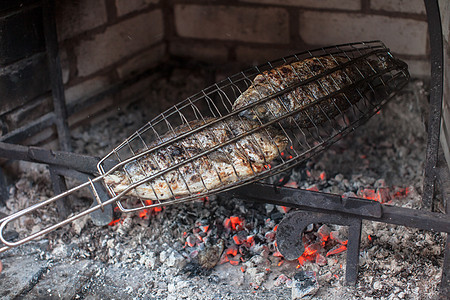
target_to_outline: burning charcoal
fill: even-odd
[[[277,205],[276,207],[278,211],[279,212],[283,214],[286,214],[288,211],[289,213],[290,207],[282,206]]]
[[[330,235],[331,229],[325,224],[318,229],[317,234],[320,236],[321,240],[326,241],[328,240]]]
[[[206,246],[204,250],[199,252],[197,257],[199,265],[203,268],[206,269],[210,269],[214,267],[219,261],[221,257],[224,250],[224,246],[225,244],[223,240],[222,239],[218,241],[216,245],[210,246]]]
[[[323,255],[319,254],[317,254],[315,262],[320,266],[325,266],[327,264],[327,260]]]
[[[343,181],[344,179],[344,175],[339,173],[340,174],[338,174],[334,177],[334,181],[335,180],[339,183]]]
[[[273,231],[268,231],[265,235],[265,240],[268,242],[273,242],[275,239],[276,233]]]
[[[377,188],[382,188],[386,187],[386,181],[383,179],[379,179],[374,183],[374,187]]]
[[[336,241],[341,244],[346,244],[347,240],[346,238],[342,236],[342,234],[338,231],[331,231],[330,233],[330,237],[331,239]]]
[[[274,207],[274,205],[272,204],[265,204],[265,209],[267,214],[269,214],[273,211]]]
[[[319,288],[318,281],[317,283],[316,273],[311,271],[301,271],[295,275],[293,279],[292,294],[292,300],[303,299],[311,299],[317,292]]]
[[[251,267],[246,269],[246,274],[250,276],[250,280],[253,284],[254,289],[255,287],[257,288],[262,285],[262,283],[266,280],[267,276],[265,272],[261,272],[258,267]]]
[[[280,286],[284,284],[289,280],[292,280],[285,275],[284,274],[280,274],[277,278],[274,283],[275,286]]]
[[[312,232],[314,228],[314,224],[310,224],[306,227],[305,232]]]
[[[172,251],[169,257],[167,258],[166,263],[169,267],[175,267],[179,269],[183,268],[186,264],[186,261],[184,257],[176,251],[174,251],[176,250]]]

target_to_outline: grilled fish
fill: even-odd
[[[300,108],[305,107],[305,109],[294,115],[281,121],[282,126],[292,127],[297,126],[306,128],[321,124],[339,114],[361,99],[361,90],[364,90],[364,85],[350,88],[329,98],[322,101],[318,100],[357,81],[374,74],[376,69],[387,67],[389,58],[381,56],[377,61],[369,64],[362,62],[352,63],[327,75],[295,88],[277,97],[272,98],[251,108],[242,111],[239,115],[251,119],[260,119],[263,123],[272,120]],[[283,65],[257,75],[248,89],[241,94],[233,104],[233,110],[238,109],[283,90],[289,86],[308,79],[349,61],[347,58],[338,56],[323,56],[310,58],[290,64]]]
[[[223,143],[234,137],[247,132],[261,125],[257,122],[237,117],[232,118],[212,124],[199,131],[177,141],[166,145],[139,158],[123,166],[123,168],[105,177],[104,182],[117,194],[123,192],[131,184],[144,179],[158,172],[180,163],[193,156],[200,155],[199,157],[156,178],[141,184],[126,194],[150,200],[162,200],[174,197],[196,194],[254,176],[263,171],[268,163],[276,158],[285,148],[288,142],[286,137],[274,128],[261,129],[251,134],[246,135],[229,144],[216,149],[208,154],[202,155],[205,151]],[[211,118],[204,121],[196,121],[180,126],[163,136],[161,140],[150,145],[150,148],[155,147],[181,134],[215,120]]]

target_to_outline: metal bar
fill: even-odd
[[[359,260],[359,251],[362,221],[360,217],[349,215],[341,215],[330,212],[326,213],[316,212],[295,211],[287,214],[283,220],[279,223],[277,231],[276,240],[278,249],[285,259],[290,260],[296,259],[302,255],[304,251],[304,247],[302,241],[302,235],[307,226],[312,223],[319,223],[343,225],[349,227],[349,232],[347,248],[347,263],[345,279],[347,285],[355,285],[357,279]]]
[[[349,231],[348,242],[347,246],[346,269],[345,278],[346,284],[352,286],[356,285],[359,265],[360,240],[361,236],[362,224],[362,220],[358,218],[354,218],[351,224],[348,229]]]
[[[64,151],[71,151],[71,139],[67,119],[67,113],[65,101],[64,87],[62,77],[62,73],[59,55],[54,9],[55,5],[54,0],[43,0],[43,23],[49,68],[49,73],[51,81],[51,87],[53,99],[54,110],[56,114],[55,123],[56,124],[60,147]]]
[[[54,151],[38,147],[30,147],[0,142],[0,157],[15,160],[20,160],[57,166],[61,166],[73,169],[81,172],[93,174],[97,173],[96,166],[100,158],[70,152]]]
[[[434,171],[437,163],[438,157],[439,141],[443,91],[443,52],[442,29],[438,0],[424,0],[427,14],[431,56],[431,75],[430,98],[430,105],[427,148],[426,153],[425,173],[422,200],[423,207],[429,210],[433,209],[433,204],[434,188],[436,179],[436,175]]]
[[[379,202],[364,199],[354,198],[342,198],[341,196],[333,194],[295,189],[282,187],[276,187],[266,184],[257,183],[233,190],[229,193],[237,197],[248,197],[252,199],[260,199],[265,202],[269,202],[277,205],[288,206],[313,210],[317,210],[325,212],[340,212],[362,216],[366,216],[381,217],[382,213],[381,206]]]
[[[8,193],[6,183],[3,170],[0,166],[0,206],[2,206],[6,205],[6,201],[8,197]]]
[[[320,197],[314,197],[317,192],[283,187],[276,188],[279,193],[275,192],[273,186],[267,184],[255,183],[255,184],[235,189],[230,193],[239,199],[271,203],[278,205],[300,208],[304,210],[323,212],[334,212],[340,214],[351,214],[359,216],[364,219],[422,229],[432,231],[450,233],[450,218],[445,214],[386,205],[382,204],[378,202],[364,199],[350,197],[346,200],[337,195],[322,193]],[[322,201],[323,207],[313,203],[313,198]],[[375,215],[378,211],[378,204],[381,208],[381,215]],[[373,207],[368,203],[372,202]],[[350,202],[351,205],[345,204]]]
[[[111,204],[107,205],[103,205],[103,210],[97,210],[93,211],[90,215],[92,222],[97,226],[104,226],[110,223],[113,219],[113,209]],[[90,180],[90,175],[71,169],[64,167],[53,166],[52,168],[57,174],[61,176],[73,178],[77,180],[82,182],[86,182]],[[96,181],[94,184],[96,192],[102,203],[107,201],[110,197],[102,184]],[[97,205],[98,203],[97,201],[93,201],[91,208]]]
[[[58,174],[57,173],[53,166],[50,166],[49,170],[50,172],[50,176],[52,183],[53,190],[55,194],[56,195],[60,194],[67,190],[67,187],[66,182],[64,177]],[[70,213],[71,207],[66,197],[65,197],[56,201],[57,210],[59,215],[60,219],[65,219]]]

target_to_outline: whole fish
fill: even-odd
[[[301,127],[306,128],[321,124],[329,119],[331,119],[361,99],[363,90],[367,87],[367,83],[350,88],[323,101],[319,99],[344,88],[357,81],[374,74],[377,70],[388,67],[391,57],[380,55],[379,59],[354,62],[308,83],[299,86],[279,96],[267,100],[253,107],[242,111],[239,115],[251,119],[260,119],[263,123],[282,116],[296,109],[306,107],[292,117],[281,120],[281,125],[289,127]],[[308,79],[349,61],[347,57],[335,56],[324,56],[305,59],[301,61],[283,65],[264,72],[256,76],[251,84],[237,99],[233,105],[233,110],[238,109],[283,90],[289,86]]]
[[[200,193],[236,182],[256,175],[263,171],[268,163],[276,158],[285,148],[288,142],[287,138],[277,130],[273,128],[266,128],[244,136],[233,142],[217,149],[158,177],[142,184],[131,190],[126,194],[150,200],[162,200]],[[153,174],[166,169],[227,141],[232,138],[245,133],[260,126],[257,122],[237,117],[233,117],[226,120],[218,122],[186,137],[155,150],[125,165],[120,169],[105,177],[103,181],[117,194],[123,192],[131,184],[147,178]],[[161,140],[150,145],[150,149],[177,136],[214,120],[212,118],[204,121],[195,121],[180,126],[163,136]]]

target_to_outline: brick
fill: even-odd
[[[331,8],[349,10],[361,10],[361,0],[329,0],[325,1],[317,0],[304,0],[300,1],[296,0],[240,0],[243,2],[247,2],[263,4],[271,4],[280,5],[295,6],[317,8],[325,8],[329,9]]]
[[[64,40],[86,31],[90,30],[106,23],[107,17],[106,9],[104,0],[79,0],[77,1],[56,1],[56,21],[59,40]]]
[[[1,0],[0,11],[1,12],[17,9],[21,9],[24,7],[30,5],[28,4],[33,4],[37,1],[33,0],[6,0],[2,1]]]
[[[163,39],[164,30],[161,10],[155,10],[148,13],[136,16],[136,17],[126,20],[107,28],[104,32],[96,35],[92,39],[86,40],[82,40],[79,45],[75,47],[75,51],[77,59],[78,76],[84,76],[89,75],[118,61],[123,58],[152,45]]]
[[[262,49],[254,47],[238,46],[236,50],[237,60],[246,64],[249,66],[252,65],[256,65],[265,63],[268,61],[274,60],[291,54],[296,53],[296,51],[283,48],[282,49],[276,48],[266,48]]]
[[[71,104],[81,99],[92,96],[99,92],[111,84],[110,80],[104,76],[98,76],[91,79],[82,82],[76,85],[66,88],[65,93],[66,104]]]
[[[370,0],[370,8],[374,10],[390,11],[399,12],[410,13],[425,14],[425,6],[423,0],[389,0],[391,1],[383,0]]]
[[[8,64],[23,58],[45,50],[45,45],[42,18],[42,9],[37,7],[32,9],[28,9],[17,13],[10,14],[4,17],[0,17],[0,65],[5,66]]]
[[[412,77],[416,77],[427,78],[427,80],[430,76],[431,67],[430,62],[429,60],[419,60],[407,59],[403,59],[408,65],[408,69]]]
[[[395,53],[413,55],[425,55],[427,47],[427,23],[423,21],[382,16],[369,15],[345,13],[334,13],[309,11],[300,13],[299,28],[300,35],[305,42],[312,45],[328,45],[359,41],[363,41],[380,39]]]
[[[175,5],[175,15],[176,29],[178,34],[183,37],[225,40],[235,40],[248,42],[267,43],[289,43],[289,16],[287,10],[280,8],[256,8],[210,5]]]
[[[120,78],[125,78],[131,75],[141,73],[146,70],[157,65],[160,61],[164,58],[166,49],[165,44],[160,44],[148,50],[135,56],[129,60],[124,63],[124,64],[117,67],[117,71]]]
[[[68,123],[70,127],[75,127],[84,122],[88,122],[89,124],[93,124],[98,122],[111,116],[108,112],[113,110],[116,114],[117,112],[113,108],[114,101],[112,97],[105,97],[100,101],[93,104],[71,115],[68,119]]]
[[[64,85],[65,84],[68,82],[69,78],[70,68],[67,53],[65,50],[60,48],[59,51],[60,60],[62,72],[62,77]]]
[[[26,103],[19,108],[4,116],[4,120],[9,132],[29,123],[33,120],[35,120],[49,112],[53,111],[53,103],[51,98],[47,96],[48,97],[41,97],[34,99],[30,102]]]
[[[115,0],[118,17],[119,16],[120,16],[128,14],[128,13],[144,9],[150,5],[148,4],[156,4],[160,1],[158,0]]]
[[[48,68],[47,57],[45,53],[41,53],[8,66],[4,68],[0,68],[0,111],[3,113],[20,106],[32,99],[45,93],[50,90],[50,80],[48,74]]]
[[[215,45],[200,43],[173,42],[171,41],[170,48],[170,54],[175,56],[193,58],[201,61],[214,63],[227,61],[228,57],[228,48],[223,45]]]

